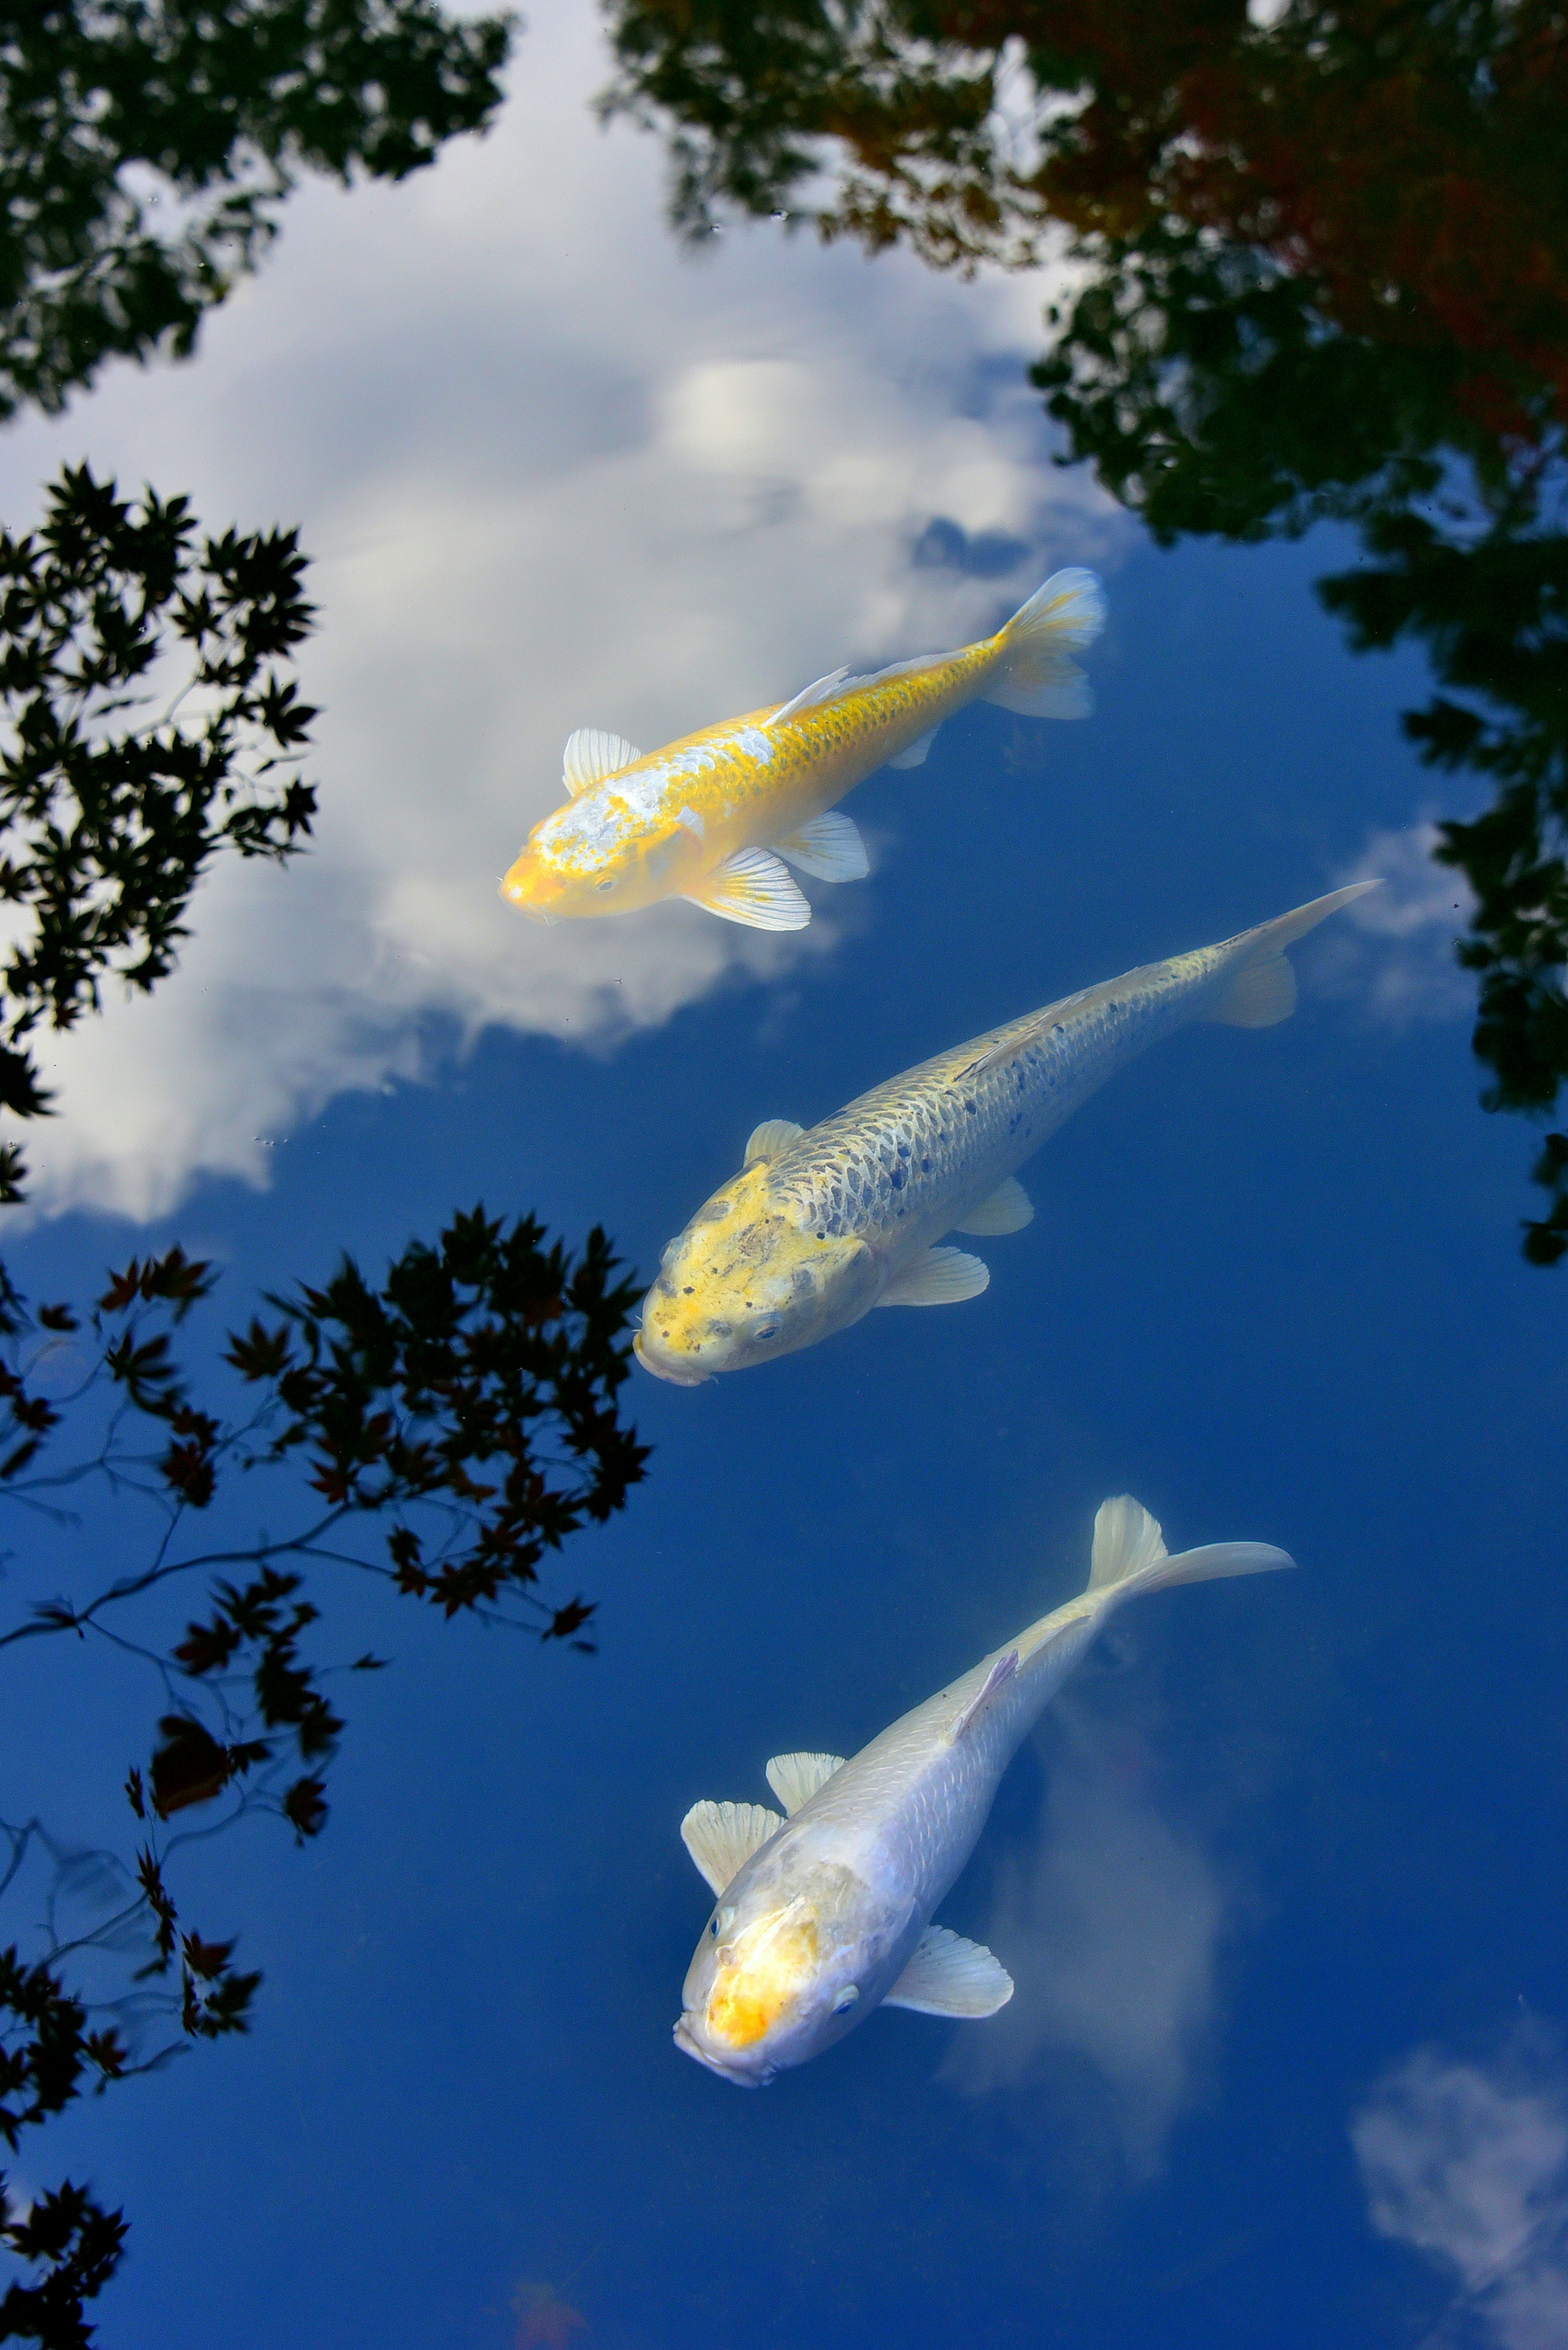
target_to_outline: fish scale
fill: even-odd
[[[985,1033],[875,1087],[805,1132],[778,1119],[755,1129],[742,1170],[712,1197],[667,1248],[634,1345],[643,1367],[681,1385],[772,1359],[846,1327],[877,1305],[940,1305],[980,1294],[990,1277],[981,1259],[936,1244],[947,1232],[1013,1232],[1030,1218],[1013,1173],[1098,1086],[1148,1045],[1196,1017],[1247,1027],[1270,1025],[1290,1014],[1296,985],[1282,950],[1375,883],[1355,883],[1229,940],[1138,968]]]
[[[1056,574],[994,635],[954,651],[898,662],[876,675],[820,679],[794,698],[705,728],[650,754],[598,729],[579,729],[566,743],[563,779],[573,796],[536,823],[500,887],[508,902],[546,920],[635,911],[669,897],[684,898],[725,919],[770,930],[796,930],[809,921],[812,909],[785,869],[785,860],[829,882],[862,879],[868,868],[865,846],[850,819],[831,813],[846,792],[881,764],[919,764],[939,725],[977,696],[1033,716],[1083,717],[1090,707],[1086,683],[1070,654],[1091,641],[1103,623],[1103,599],[1093,574],[1074,568]]]
[[[856,1231],[887,1240],[905,1229],[940,1232],[951,1229],[955,1212],[974,1205],[1028,1157],[1123,1061],[1192,1015],[1192,1001],[1224,966],[1230,942],[1133,971],[1105,987],[1084,991],[971,1041],[872,1089],[826,1119],[771,1163],[768,1187],[777,1201],[831,1232]],[[993,1053],[1007,1056],[975,1076],[967,1073]]]
[[[1105,1503],[1097,1514],[1087,1587],[892,1724],[847,1762],[813,1755],[783,1758],[812,1771],[795,1781],[787,1822],[759,1807],[693,1805],[681,1832],[719,1898],[687,1973],[675,2039],[683,2051],[729,2080],[753,2086],[823,2052],[883,2003],[978,2020],[996,2013],[1012,1993],[1012,1980],[994,1954],[930,1923],[933,1912],[971,1856],[1009,1762],[1107,1616],[1128,1598],[1166,1586],[1269,1572],[1291,1565],[1288,1555],[1267,1544],[1220,1544],[1171,1556],[1158,1522],[1127,1495]],[[776,1762],[768,1770],[776,1792],[784,1789]]]
[[[882,1857],[928,1918],[965,1866],[984,1822],[1000,1779],[1012,1755],[1092,1637],[1095,1614],[1080,1597],[1063,1606],[1016,1642],[986,1657],[957,1681],[891,1725],[829,1781],[812,1801],[814,1819],[843,1825],[870,1810],[878,1814]],[[1017,1651],[1020,1667],[964,1736],[953,1741],[950,1729],[984,1688],[998,1661]]]

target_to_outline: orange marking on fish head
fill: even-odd
[[[706,2008],[706,2026],[716,2040],[737,2051],[756,2045],[794,2006],[816,1968],[819,1942],[817,1919],[803,1902],[795,1901],[749,1926],[728,1950],[721,1950],[718,1974]]]

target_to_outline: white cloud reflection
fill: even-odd
[[[306,660],[305,691],[327,712],[309,768],[324,785],[317,846],[293,870],[220,869],[202,889],[182,971],[151,1000],[119,1002],[47,1054],[65,1114],[28,1138],[38,1203],[161,1211],[202,1171],[265,1180],[264,1143],[340,1091],[417,1069],[433,1014],[471,1035],[487,1023],[599,1041],[668,1014],[732,972],[771,972],[832,941],[820,926],[795,941],[760,939],[678,905],[636,919],[536,931],[499,903],[493,887],[530,823],[559,797],[559,746],[583,723],[654,743],[858,657],[958,642],[1051,561],[1100,557],[1129,528],[1096,492],[1045,465],[1040,407],[1016,366],[995,400],[982,394],[988,357],[1033,348],[1045,289],[1039,278],[949,286],[899,258],[873,265],[764,230],[735,235],[694,266],[663,229],[658,146],[628,127],[600,133],[586,103],[607,72],[587,11],[531,16],[499,129],[399,189],[304,190],[265,273],[213,318],[192,367],[114,372],[65,420],[15,428],[0,459],[9,519],[23,524],[62,459],[190,493],[207,524],[300,522],[324,625]],[[910,560],[932,518],[1030,543],[1014,579]]]
[[[1568,2089],[1554,2053],[1530,2039],[1492,2067],[1451,2061],[1434,2049],[1421,2049],[1383,2076],[1350,2131],[1374,2225],[1380,2233],[1412,2246],[1459,2283],[1459,2290],[1428,2345],[1485,2344],[1489,2350],[1560,2350],[1568,2338]]]
[[[1345,910],[1345,920],[1325,934],[1314,961],[1314,984],[1323,993],[1356,999],[1369,1018],[1399,1030],[1418,1021],[1474,1016],[1476,981],[1455,960],[1454,946],[1468,926],[1474,900],[1463,874],[1433,860],[1439,830],[1432,817],[1425,816],[1407,828],[1373,830],[1355,862],[1334,878],[1334,886],[1376,878],[1385,885]]]
[[[1142,2178],[1159,2169],[1172,2125],[1199,2085],[1215,2012],[1217,1955],[1233,1906],[1212,1860],[1191,1833],[1166,1815],[1147,1785],[1137,1740],[1070,1701],[1057,1704],[1048,1734],[1047,1790],[1035,1843],[1003,1858],[984,1938],[1014,1976],[1015,1996],[996,2018],[955,2033],[938,2075],[969,2095],[1017,2088],[1037,2094],[1045,2075],[1064,2057],[1088,2068],[1098,2086],[1128,2173]]]

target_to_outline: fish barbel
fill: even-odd
[[[578,729],[565,746],[564,778],[569,801],[536,824],[500,887],[508,902],[546,920],[633,911],[675,895],[725,919],[770,931],[801,929],[812,913],[785,863],[830,882],[862,879],[869,868],[858,828],[834,804],[878,765],[919,765],[940,723],[977,697],[1029,716],[1084,717],[1092,706],[1086,681],[1070,656],[1097,636],[1104,620],[1104,598],[1094,573],[1073,568],[1055,573],[996,635],[955,651],[904,660],[877,674],[853,677],[840,669],[789,700],[709,727],[650,754],[602,730]]]
[[[885,2004],[953,2018],[988,2018],[1012,1996],[1012,1981],[992,1951],[929,1921],[969,1859],[1010,1760],[1109,1614],[1129,1597],[1172,1585],[1287,1568],[1294,1563],[1282,1549],[1231,1543],[1169,1555],[1156,1521],[1134,1500],[1106,1501],[1096,1514],[1087,1588],[883,1731],[850,1761],[815,1752],[774,1756],[765,1773],[787,1819],[762,1804],[697,1803],[683,1819],[680,1835],[717,1899],[686,1977],[675,2039],[684,2052],[738,2085],[763,2086],[783,2068],[808,2061]]]
[[[1033,1211],[1013,1171],[1111,1075],[1157,1039],[1196,1018],[1251,1028],[1286,1019],[1295,1003],[1295,978],[1282,950],[1376,882],[1346,886],[1247,932],[1088,988],[942,1054],[877,1087],[807,1131],[787,1119],[767,1120],[751,1134],[742,1171],[711,1198],[666,1249],[634,1342],[638,1360],[658,1376],[686,1386],[794,1351],[848,1326],[876,1305],[935,1305],[975,1296],[989,1284],[989,1270],[978,1256],[938,1243],[946,1232],[1002,1235],[1029,1223]]]

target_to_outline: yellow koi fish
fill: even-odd
[[[1085,717],[1092,705],[1087,683],[1071,656],[1098,635],[1106,610],[1097,577],[1076,567],[1055,573],[996,635],[951,653],[916,657],[872,675],[851,677],[843,669],[807,686],[791,701],[715,724],[649,754],[601,730],[578,729],[565,746],[564,780],[570,799],[535,826],[500,888],[506,900],[545,920],[632,911],[676,895],[725,919],[765,930],[794,931],[810,922],[811,908],[786,869],[786,862],[826,881],[861,879],[869,868],[860,832],[834,805],[879,764],[909,768],[923,763],[939,725],[975,698],[1028,716]]]

